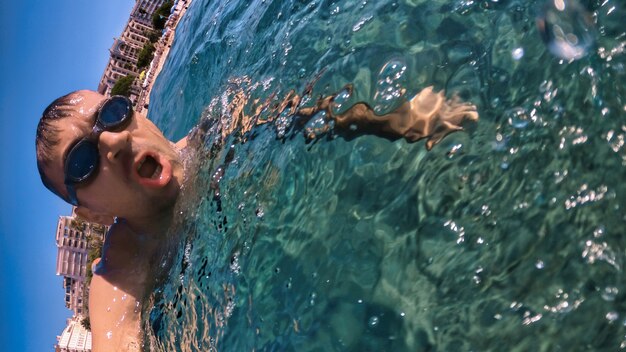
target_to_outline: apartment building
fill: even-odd
[[[56,352],[91,352],[92,348],[92,337],[91,332],[83,327],[81,323],[82,317],[80,316],[76,316],[67,320],[67,325],[60,336],[57,336],[57,343],[54,347]]]
[[[152,25],[152,14],[166,1],[164,0],[157,1],[153,0],[137,0],[136,5],[131,13],[131,17],[137,21],[145,25],[150,26]]]
[[[131,90],[130,98],[134,103],[142,90],[141,82],[138,78],[141,72],[136,67],[139,53],[149,40],[146,34],[153,30],[152,23],[152,15],[166,0],[138,0],[130,14],[129,19],[121,35],[115,39],[110,49],[110,58],[102,77],[98,86],[98,92],[108,96],[118,79],[130,75],[135,77]]]
[[[83,296],[85,277],[86,277],[89,246],[88,240],[92,237],[102,241],[107,228],[85,222],[77,218],[74,211],[71,216],[60,216],[57,227],[56,235],[57,253],[56,274],[64,277],[63,282],[63,287],[65,291],[65,303],[66,307],[74,312],[74,316],[83,314]]]

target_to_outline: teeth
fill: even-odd
[[[156,179],[154,178],[160,177],[160,175],[162,171],[162,166],[160,165],[158,165],[157,168],[156,168],[154,173],[151,178]]]
[[[144,157],[138,164],[136,170],[139,171],[146,159]]]

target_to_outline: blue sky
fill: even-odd
[[[37,121],[42,111],[53,99],[76,89],[96,89],[108,59],[108,50],[115,36],[121,34],[135,0],[95,0],[90,1],[62,0],[48,1],[20,0],[4,2],[0,14],[0,122],[1,173],[0,184],[1,204],[0,229],[0,347],[4,351],[53,351],[52,347],[71,313],[64,307],[62,278],[55,276],[56,250],[54,238],[58,216],[70,214],[70,206],[57,199],[41,185],[35,163],[34,138]]]

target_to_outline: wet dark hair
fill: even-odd
[[[76,105],[73,101],[77,95],[76,91],[55,99],[44,111],[37,126],[35,143],[37,160],[37,166],[42,182],[45,187],[65,201],[69,203],[69,199],[59,190],[55,186],[52,181],[46,174],[46,170],[50,165],[54,148],[60,143],[59,130],[54,124],[55,121],[71,116],[76,112]]]

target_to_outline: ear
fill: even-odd
[[[76,215],[85,220],[89,222],[95,223],[103,225],[110,225],[114,223],[114,218],[107,214],[96,212],[82,206],[78,206],[75,210]]]

